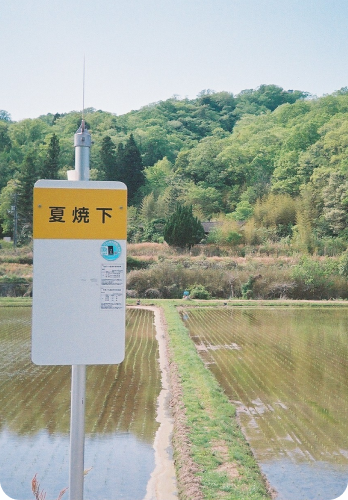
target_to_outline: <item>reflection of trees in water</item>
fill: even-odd
[[[127,310],[126,357],[121,365],[95,365],[87,367],[86,402],[86,434],[92,433],[131,432],[141,440],[152,441],[158,425],[155,420],[156,414],[156,402],[160,389],[160,380],[156,340],[152,312],[141,310]],[[70,366],[43,367],[34,365],[30,359],[31,341],[30,337],[31,319],[31,308],[19,308],[0,308],[0,426],[20,434],[32,434],[46,428],[49,433],[68,433],[70,426],[70,398],[71,370]]]
[[[250,314],[241,309],[234,309],[233,320],[226,310],[190,309],[190,319],[186,323],[196,344],[220,347],[201,352],[203,358],[231,400],[236,401],[236,406],[250,442],[259,457],[297,454],[297,458],[308,459],[309,454],[317,460],[331,460],[348,463],[344,455],[348,450],[348,427],[346,418],[348,403],[348,309],[282,309],[253,309],[252,314],[254,320],[250,322]],[[222,348],[235,343],[242,348],[238,350]]]

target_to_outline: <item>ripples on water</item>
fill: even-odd
[[[214,374],[228,396],[236,406],[238,416],[260,466],[272,485],[279,493],[278,500],[331,500],[342,494],[348,485],[348,309],[328,308],[277,308],[266,308],[198,309],[186,310],[185,324],[189,329],[198,351],[206,365]]]
[[[145,496],[147,483],[154,468],[153,440],[157,427],[156,420],[156,402],[160,389],[157,344],[151,311],[132,310],[127,312],[126,359],[121,365],[91,366],[87,368],[85,466],[92,469],[85,478],[84,495],[85,500],[140,500]],[[57,497],[60,490],[68,485],[70,407],[70,367],[37,367],[30,362],[30,344],[31,308],[0,308],[0,483],[7,495],[18,500],[29,500],[34,497],[31,492],[31,480],[36,472],[42,488],[46,491],[49,500]]]

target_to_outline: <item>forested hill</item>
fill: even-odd
[[[194,100],[173,98],[149,105],[121,116],[92,109],[86,110],[85,118],[94,143],[91,152],[91,178],[123,180],[130,182],[131,202],[138,209],[137,217],[148,223],[157,218],[169,216],[177,201],[192,205],[197,215],[206,220],[224,214],[238,222],[252,220],[255,227],[274,228],[279,237],[291,236],[295,226],[319,237],[346,237],[348,206],[348,89],[344,88],[331,95],[320,98],[311,98],[306,92],[285,90],[274,85],[263,85],[255,90],[246,90],[235,96],[230,93],[204,91]],[[73,136],[81,122],[81,113],[51,114],[12,123],[8,114],[0,111],[0,220],[4,234],[11,234],[12,219],[10,214],[14,191],[18,192],[18,205],[23,224],[30,226],[30,187],[37,178],[66,178],[66,171],[74,166]],[[133,168],[138,175],[129,177]]]

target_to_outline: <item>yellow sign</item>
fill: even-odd
[[[127,189],[99,189],[103,182],[96,182],[97,188],[78,188],[68,187],[34,187],[34,203],[33,236],[37,239],[127,239]],[[63,183],[68,181],[55,181]],[[93,182],[87,183],[92,186]],[[53,184],[54,180],[49,182]]]

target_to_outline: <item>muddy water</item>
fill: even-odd
[[[91,366],[87,368],[86,421],[85,468],[93,467],[85,479],[85,500],[140,500],[145,497],[147,484],[155,465],[153,442],[158,425],[156,421],[156,401],[160,391],[160,377],[158,361],[158,347],[155,337],[153,311],[127,311],[126,359],[121,365]],[[49,500],[57,497],[60,490],[68,485],[68,468],[70,409],[70,367],[37,367],[30,362],[30,346],[31,308],[0,308],[0,484],[8,496],[20,500],[29,500],[33,497],[30,487],[32,477],[37,473],[42,487],[46,492]]]
[[[214,374],[230,399],[236,406],[241,424],[261,467],[271,484],[278,492],[278,500],[330,500],[342,494],[346,488],[348,479],[348,309],[233,309],[214,309],[186,310],[183,316],[202,359]]]

